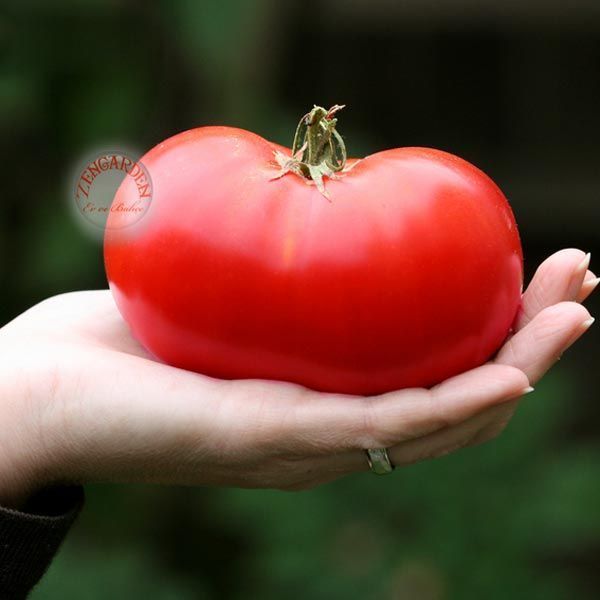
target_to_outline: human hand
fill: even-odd
[[[17,506],[35,491],[50,484],[100,481],[304,489],[368,468],[364,449],[387,447],[393,464],[399,466],[445,454],[460,447],[487,441],[500,433],[512,416],[518,400],[592,323],[589,313],[580,304],[599,282],[587,268],[590,260],[580,250],[562,250],[542,263],[523,297],[523,309],[516,321],[515,332],[490,363],[452,378],[430,389],[407,389],[368,398],[315,392],[293,384],[257,380],[223,381],[167,366],[154,360],[131,336],[108,291],[70,293],[43,301],[0,330],[0,408],[3,424],[0,434],[0,504]]]

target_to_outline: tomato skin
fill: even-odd
[[[154,191],[151,209],[138,224],[126,229],[114,228],[118,214],[110,216],[105,238],[105,260],[108,279],[118,307],[137,339],[158,359],[182,368],[221,378],[260,378],[290,381],[321,391],[369,395],[407,387],[429,386],[487,361],[505,340],[520,304],[523,276],[523,259],[517,227],[506,198],[490,178],[466,161],[441,151],[421,148],[402,148],[380,152],[360,160],[337,179],[325,179],[329,200],[307,181],[292,172],[274,180],[278,168],[273,159],[275,145],[250,132],[226,127],[205,127],[178,134],[152,149],[141,160],[152,176]],[[114,202],[132,200],[136,188],[128,177],[118,191]]]

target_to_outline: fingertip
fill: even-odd
[[[527,376],[522,370],[516,367],[507,365],[494,365],[498,367],[508,367],[502,374],[507,387],[507,393],[510,394],[510,400],[534,391]]]
[[[566,268],[572,271],[582,270],[583,273],[589,264],[591,255],[580,249],[576,248],[566,248],[558,251],[551,255],[542,262],[538,268],[539,271],[548,268]],[[584,270],[582,265],[586,265]]]
[[[595,321],[595,318],[591,317],[590,318],[585,320],[581,325],[581,328],[584,333],[592,326]]]
[[[563,261],[567,261],[572,262],[576,265],[582,262],[589,254],[582,250],[578,248],[565,248],[558,251],[548,257],[542,264],[549,262],[554,262],[558,260]]]
[[[527,326],[510,338],[497,355],[496,362],[517,367],[523,371],[528,377],[530,382],[536,382],[554,363],[591,325],[591,316],[585,307],[575,302],[560,302],[541,311]]]
[[[488,397],[492,401],[499,402],[513,398],[521,394],[523,390],[529,387],[530,383],[525,373],[517,367],[505,364],[487,363],[479,367],[463,373],[443,382],[433,389],[438,393],[444,394],[455,390],[474,389],[478,390],[482,397]]]
[[[578,303],[584,302],[594,291],[597,287],[600,282],[600,277],[597,277],[593,271],[587,270],[584,280],[577,298]]]
[[[590,319],[591,315],[587,309],[576,301],[562,301],[545,309],[538,315],[537,319],[554,325],[556,330],[556,324],[560,322],[562,328],[566,328],[576,326]]]
[[[585,280],[585,277],[587,273],[591,258],[591,253],[587,252],[577,265],[573,271],[571,278],[569,289],[569,299],[577,300],[580,294],[582,286]]]
[[[545,309],[536,317],[535,338],[535,342],[543,344],[552,340],[561,347],[561,353],[573,344],[591,325],[593,320],[588,310],[580,304],[574,301],[562,302]]]
[[[517,367],[511,365],[494,363],[490,363],[489,365],[483,365],[487,368],[489,367],[490,370],[487,376],[496,378],[502,381],[509,381],[514,385],[515,389],[523,389],[529,386],[529,381],[525,373]]]
[[[517,399],[530,391],[530,383],[525,373],[518,368],[508,365],[489,363],[450,379],[437,386],[432,395],[434,403],[440,412],[439,421],[447,426],[459,423],[493,407],[503,405]]]
[[[574,275],[579,275],[583,277],[587,271],[590,264],[591,258],[591,253],[589,252],[584,255],[584,256],[580,261],[577,266],[574,272]]]

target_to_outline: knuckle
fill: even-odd
[[[424,399],[427,403],[427,407],[432,430],[440,430],[450,428],[454,422],[452,418],[448,413],[445,403],[441,399],[439,392],[438,393],[439,388],[432,388]]]
[[[382,418],[379,402],[377,398],[365,397],[361,399],[360,417],[358,421],[357,431],[351,431],[346,447],[351,448],[369,448],[386,447],[393,444],[395,438],[385,426],[385,419]]]
[[[370,445],[375,443],[377,439],[377,429],[374,403],[371,398],[365,398],[363,404],[361,414],[359,435],[364,439],[361,440]]]
[[[520,364],[518,348],[515,342],[515,336],[513,335],[506,340],[495,358],[496,364],[500,363],[503,364]]]

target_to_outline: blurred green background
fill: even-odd
[[[0,324],[47,296],[68,290],[105,287],[100,244],[84,233],[69,210],[72,165],[96,148],[130,147],[143,151],[176,132],[205,124],[221,123],[247,128],[288,145],[297,120],[313,104],[347,103],[339,127],[353,156],[401,145],[435,146],[462,156],[488,172],[507,193],[520,226],[529,277],[540,259],[562,247],[576,246],[600,256],[600,159],[600,4],[595,0],[495,0],[319,0],[181,0],[146,2],[139,0],[4,0],[0,9],[0,142],[3,170],[0,212]],[[385,480],[363,474],[305,493],[126,486],[88,486],[86,507],[53,566],[32,597],[42,599],[345,599],[590,599],[600,597],[600,473],[599,338],[593,328],[526,400],[505,435],[486,446],[402,470]],[[591,300],[590,311],[598,313],[598,299]]]

